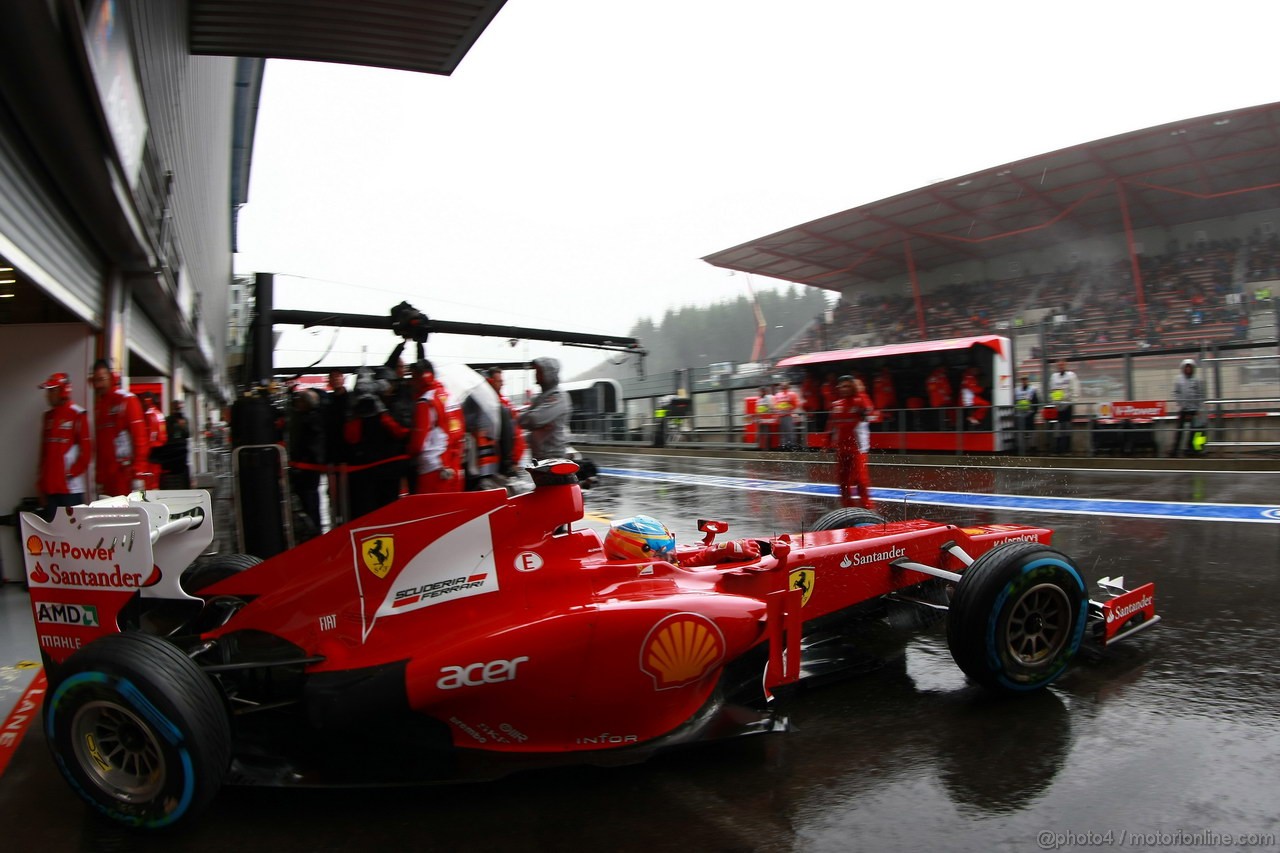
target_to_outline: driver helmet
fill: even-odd
[[[656,558],[671,561],[675,559],[676,540],[674,534],[660,521],[645,514],[614,521],[604,539],[604,549],[609,559],[628,560],[643,560]]]

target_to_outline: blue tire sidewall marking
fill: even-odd
[[[1013,587],[1028,574],[1047,565],[1065,570],[1076,583],[1082,598],[1068,652],[1068,658],[1075,654],[1081,644],[1087,618],[1088,603],[1085,584],[1077,571],[1068,563],[1057,557],[1043,557],[1029,562],[1022,567],[1018,575],[1008,581],[994,602],[989,615],[985,639],[987,665],[1002,685],[1012,690],[1027,691],[1038,689],[1047,682],[1043,679],[1028,684],[1012,680],[1005,674],[996,638],[1000,615]],[[1052,681],[1067,666],[1065,661],[1047,680]]]
[[[59,764],[64,767],[64,775],[85,799],[105,814],[116,820],[151,828],[163,827],[180,818],[188,809],[194,796],[194,764],[189,752],[183,743],[181,730],[151,703],[128,679],[110,676],[100,672],[82,672],[69,677],[60,684],[51,700],[50,712],[46,721],[46,737],[50,744],[56,744],[55,734],[59,710],[68,690],[82,685],[103,687],[114,692],[151,724],[160,735],[174,747],[183,769],[182,790],[177,804],[159,820],[143,820],[133,815],[119,813],[82,790],[71,773],[67,773],[63,756],[55,749],[54,754]]]

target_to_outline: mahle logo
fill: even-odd
[[[36,617],[38,622],[46,624],[53,624],[86,627],[100,627],[97,607],[93,605],[65,604],[46,602],[42,602],[37,606]]]

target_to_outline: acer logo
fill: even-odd
[[[526,656],[521,656],[513,659],[474,663],[464,666],[446,666],[441,668],[441,675],[436,686],[442,690],[449,690],[467,686],[477,686],[504,682],[516,679],[517,667],[530,659]]]

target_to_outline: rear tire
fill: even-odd
[[[231,729],[225,703],[213,681],[190,658],[168,642],[146,633],[126,633],[106,636],[84,647],[67,661],[44,707],[45,733],[61,774],[84,800],[115,821],[135,828],[164,829],[188,821],[205,807],[220,788],[231,760]]]
[[[1060,676],[1080,646],[1087,617],[1086,587],[1074,563],[1065,554],[1037,543],[1020,542],[997,547],[978,558],[963,572],[951,602],[947,628],[948,644],[955,662],[972,680],[989,689],[1007,692],[1024,692],[1044,687]]]
[[[180,581],[183,591],[190,595],[197,595],[210,586],[263,562],[260,558],[252,555],[251,554],[216,554],[199,557],[183,571]]]
[[[851,528],[882,525],[886,523],[884,517],[872,511],[866,509],[853,507],[847,507],[830,511],[821,517],[815,524],[813,530],[818,531],[824,531]]]

